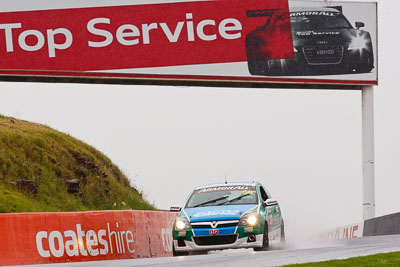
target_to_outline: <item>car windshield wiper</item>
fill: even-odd
[[[220,197],[215,199],[209,200],[205,202],[195,205],[192,207],[197,207],[207,204],[215,202],[221,200],[225,199],[229,196],[227,194],[226,196]]]
[[[244,194],[235,198],[229,200],[219,204],[217,205],[222,205],[228,203],[239,200],[244,197],[252,194],[248,193],[245,193],[247,194]]]

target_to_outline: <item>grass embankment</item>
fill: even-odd
[[[42,125],[0,116],[0,212],[74,211],[125,209],[155,209],[152,205],[143,200],[142,196],[135,188],[131,187],[128,179],[109,159],[96,149],[72,137]],[[19,184],[22,179],[29,182],[33,188],[25,188]],[[68,186],[71,181],[75,183],[75,189]]]
[[[288,265],[285,266],[292,267],[334,267],[338,266],[342,267],[343,266],[350,267],[354,266],[355,267],[362,267],[393,266],[400,266],[400,252],[394,252],[392,253],[386,253],[373,255],[353,258],[342,260],[334,260],[322,262],[302,264]]]

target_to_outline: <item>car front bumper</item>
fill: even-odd
[[[217,250],[228,249],[243,248],[247,248],[262,247],[263,238],[263,234],[255,235],[255,241],[250,242],[248,237],[237,238],[234,243],[226,244],[212,244],[202,245],[196,244],[193,236],[191,241],[186,240],[182,239],[179,243],[178,240],[174,240],[174,245],[175,251],[180,252],[202,251],[207,250]]]
[[[349,74],[360,71],[358,70],[373,68],[373,59],[371,58],[372,54],[368,51],[348,50],[347,47],[340,46],[341,50],[336,57],[328,56],[319,56],[319,58],[311,58],[316,56],[314,55],[305,55],[312,52],[306,52],[304,47],[297,47],[297,51],[294,59],[271,60],[266,62],[268,64],[269,74],[277,73],[283,75],[289,74],[290,75],[318,75],[341,74]]]

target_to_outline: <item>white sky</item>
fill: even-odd
[[[223,181],[226,174],[230,181],[257,180],[264,184],[281,205],[288,231],[326,229],[362,220],[361,167],[361,92],[357,91],[206,88],[67,84],[13,83],[0,82],[0,114],[30,121],[42,123],[80,139],[95,147],[111,158],[133,181],[158,208],[166,209],[173,204],[182,203],[193,188],[201,184]],[[397,65],[400,60],[397,37],[397,12],[400,8],[399,0],[379,1],[379,85],[375,90],[375,132],[376,204],[377,216],[399,211],[400,196],[398,192],[400,187],[400,127],[399,123],[400,107],[400,91],[395,81],[400,72]]]

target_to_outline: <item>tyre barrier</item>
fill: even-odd
[[[367,236],[392,235],[400,234],[400,213],[395,213],[367,220],[363,222],[353,224],[345,226],[335,228],[324,232],[319,235],[319,239],[326,240],[338,239],[342,239],[357,238]]]
[[[157,211],[131,211],[105,211],[83,212],[41,213],[30,213],[0,214],[0,234],[1,238],[0,249],[0,265],[13,265],[36,264],[58,263],[124,259],[172,256],[172,226],[177,213]]]

